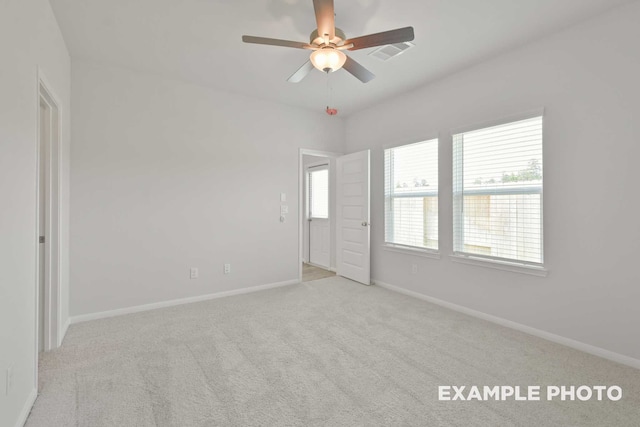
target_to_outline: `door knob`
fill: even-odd
[[[366,221],[364,221],[360,224],[364,227],[368,226],[368,222]]]

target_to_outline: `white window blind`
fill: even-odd
[[[385,150],[385,243],[390,244],[417,248],[438,249],[438,139],[406,145]]]
[[[541,116],[454,135],[453,159],[454,233],[454,250],[457,254],[477,256],[534,265],[543,264],[542,195],[543,186],[542,165],[542,141],[543,121]]]
[[[309,218],[326,219],[329,217],[329,172],[325,165],[324,167],[319,168],[315,168],[310,171],[308,176],[309,192]]]

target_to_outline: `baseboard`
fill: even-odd
[[[17,427],[23,427],[26,422],[28,417],[37,397],[37,389],[33,388],[30,393],[24,406],[20,413],[15,425]]]
[[[420,299],[452,310],[522,332],[541,338],[587,353],[612,361],[638,369],[640,369],[640,360],[581,342],[505,319],[432,297],[380,281],[374,280],[375,285],[406,295]]]
[[[58,347],[60,347],[67,333],[69,327],[71,323],[71,319],[72,318],[68,317],[65,323],[62,328],[60,335],[59,333],[59,338]]]
[[[231,296],[250,293],[274,288],[296,284],[301,282],[297,279],[244,288],[234,290],[226,291],[198,296],[160,302],[106,311],[86,314],[74,316],[70,318],[70,324],[74,324],[87,321],[100,319],[141,312],[157,309],[198,302]]]

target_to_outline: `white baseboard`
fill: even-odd
[[[420,299],[461,313],[529,334],[541,338],[587,353],[609,360],[635,368],[640,370],[640,360],[581,342],[505,319],[442,300],[376,280],[372,282],[378,286],[406,295]]]
[[[68,317],[65,323],[62,328],[60,335],[59,333],[59,338],[58,347],[60,347],[65,337],[69,327],[71,323],[71,319],[72,318]]]
[[[26,422],[28,417],[37,397],[37,389],[33,388],[30,393],[22,409],[16,422],[16,427],[23,427]]]
[[[160,302],[106,311],[101,312],[78,315],[70,318],[70,324],[74,324],[87,321],[100,319],[135,313],[185,304],[198,302],[220,298],[237,295],[250,293],[274,288],[296,284],[301,282],[297,279],[244,288],[234,290],[221,292]]]

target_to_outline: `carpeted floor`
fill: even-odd
[[[309,264],[303,263],[303,270],[302,281],[307,282],[335,276],[335,273],[325,269],[314,266]]]
[[[41,356],[40,393],[27,423],[27,427],[86,426],[401,426],[639,426],[640,414],[640,371],[611,362],[380,288],[363,286],[339,277],[335,277],[266,291],[72,325],[61,349]],[[617,385],[624,389],[622,401],[541,401],[537,402],[503,401],[438,401],[438,385]]]

